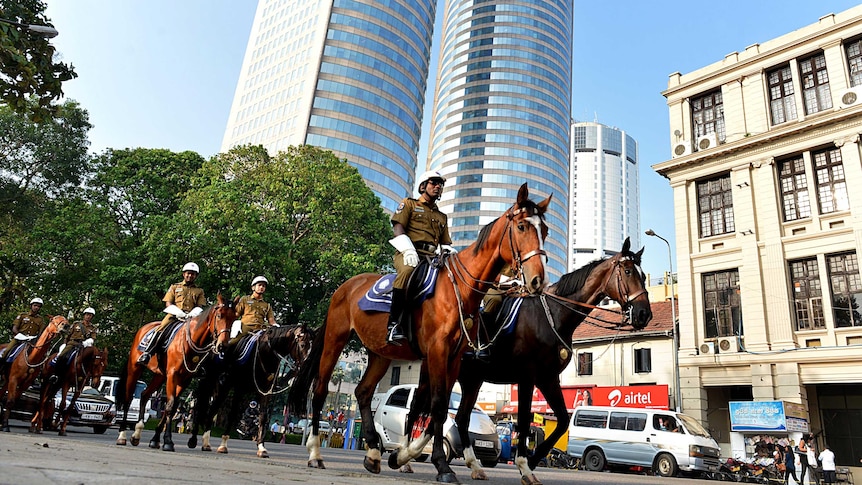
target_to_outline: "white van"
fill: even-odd
[[[119,382],[119,377],[111,376],[102,376],[100,380],[98,391],[107,398],[116,403],[116,398]],[[134,424],[138,418],[141,404],[140,399],[143,391],[147,385],[144,381],[139,380],[137,383],[132,401],[131,400],[128,416],[128,423]],[[145,421],[149,419],[150,407],[150,402],[147,401],[144,413]],[[114,424],[117,424],[118,420],[122,418],[122,411],[117,407],[117,416],[115,417]]]
[[[650,467],[656,474],[667,477],[674,476],[680,471],[714,471],[718,469],[720,452],[718,444],[701,425],[692,417],[672,411],[604,406],[579,406],[573,414],[569,430],[568,454],[581,459],[587,470],[600,471],[608,465]]]

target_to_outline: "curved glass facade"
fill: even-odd
[[[370,187],[380,199],[385,210],[393,213],[402,198],[412,193],[429,65],[436,2],[400,0],[334,0],[332,8],[312,108],[308,123],[306,143],[331,150],[357,168]]]
[[[528,183],[532,199],[537,201],[554,194],[547,219],[550,231],[545,245],[548,252],[548,275],[552,282],[568,271],[569,215],[569,137],[571,117],[573,13],[574,8],[572,0],[503,1],[451,0],[447,4],[441,37],[441,51],[427,167],[443,172],[448,177],[447,188],[439,205],[450,216],[451,234],[456,245],[463,247],[474,241],[480,229],[509,207],[522,183]]]

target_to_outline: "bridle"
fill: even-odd
[[[261,345],[265,343],[271,352],[277,357],[279,362],[285,362],[289,374],[297,369],[298,365],[305,357],[298,355],[302,352],[300,339],[296,332],[302,330],[304,340],[308,330],[301,326],[297,326],[290,328],[282,338],[292,338],[287,355],[283,355],[276,351],[270,342],[270,335],[263,334],[255,346],[255,356],[253,360],[252,376],[256,391],[263,396],[278,394],[282,393],[288,390],[291,386],[287,386],[275,392],[276,378],[271,379],[271,383],[268,390],[264,390],[258,381],[257,374],[257,364],[259,363],[265,374],[268,372],[260,358],[260,351]],[[278,373],[278,365],[274,371]]]
[[[209,336],[208,343],[200,346],[196,344],[191,333],[191,329],[192,323],[200,323],[200,318],[196,318],[190,319],[183,323],[185,330],[185,344],[191,349],[193,354],[205,354],[192,369],[187,360],[189,352],[183,352],[183,362],[186,370],[192,373],[196,373],[206,360],[209,355],[217,353],[217,342],[221,334],[230,332],[226,324],[224,329],[219,330],[216,324],[218,320],[225,319],[220,310],[223,308],[230,307],[233,303],[220,303],[207,310],[207,324],[209,331]]]
[[[40,367],[51,358],[53,348],[60,345],[60,341],[53,342],[53,339],[65,329],[65,326],[68,322],[63,316],[53,317],[43,333],[44,334],[53,325],[56,329],[51,337],[46,339],[46,342],[40,345],[30,343],[29,341],[24,344],[33,349],[39,349],[48,346],[51,351],[47,352],[45,358],[40,362],[34,364],[29,361],[29,352],[25,349],[21,349],[24,354],[24,360],[26,365],[30,368]],[[53,321],[59,317],[63,322],[67,322],[62,325],[59,325]]]
[[[519,208],[515,210],[511,208],[504,214],[507,218],[507,238],[509,242],[510,250],[512,252],[515,266],[512,268],[516,277],[520,277],[521,273],[521,268],[524,262],[535,256],[546,256],[546,252],[542,247],[542,235],[539,227],[536,227],[539,241],[539,249],[528,252],[522,256],[520,253],[520,248],[515,248],[516,243],[513,234],[513,223],[514,217],[523,212],[527,212],[527,208]],[[538,214],[528,214],[525,218],[538,217]],[[502,237],[498,246],[498,252],[502,247]]]

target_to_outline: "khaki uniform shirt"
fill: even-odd
[[[206,302],[203,289],[198,287],[193,283],[186,285],[185,282],[182,282],[171,285],[162,301],[175,305],[186,313],[197,307],[205,308]]]
[[[401,203],[391,218],[391,223],[400,223],[404,228],[406,234],[414,244],[418,253],[431,254],[436,250],[436,246],[440,244],[452,245],[449,233],[447,215],[439,211],[435,203],[425,203],[421,200],[405,198]]]
[[[17,326],[18,332],[28,336],[39,336],[46,325],[45,321],[42,315],[33,315],[29,312],[18,315],[13,323],[13,327]]]
[[[270,326],[270,317],[275,317],[271,305],[262,299],[256,299],[251,295],[241,298],[236,308],[237,317],[242,321],[243,333],[250,331],[255,331]]]
[[[89,325],[83,321],[76,321],[71,326],[70,332],[66,340],[66,344],[79,344],[89,338],[95,338],[96,334],[95,326],[91,323]]]

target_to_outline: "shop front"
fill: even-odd
[[[732,457],[745,461],[760,458],[771,458],[776,445],[797,444],[802,436],[810,431],[807,412],[801,404],[784,401],[730,401],[729,406],[731,422],[730,442]]]

